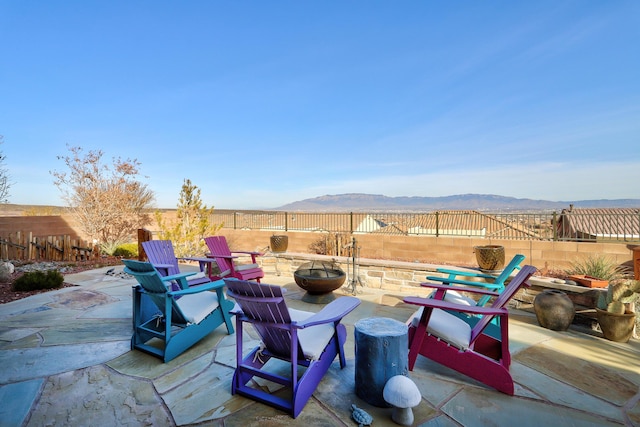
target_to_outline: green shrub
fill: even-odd
[[[138,247],[137,243],[127,243],[118,245],[116,249],[112,252],[114,256],[120,256],[126,258],[136,258],[138,255]]]
[[[61,287],[64,281],[64,277],[58,270],[50,270],[45,273],[41,271],[27,272],[15,280],[12,285],[13,291],[27,291],[47,289],[56,289]]]

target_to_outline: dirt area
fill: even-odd
[[[24,274],[24,271],[18,271],[19,269],[31,266],[36,267],[33,269],[39,269],[39,263],[35,262],[31,263],[27,263],[19,261],[12,261],[17,270],[11,275],[10,282],[0,282],[0,304],[7,303],[38,294],[52,291],[51,289],[30,291],[21,291],[17,292],[12,290],[12,282],[19,277]],[[70,262],[68,261],[62,262],[49,262],[43,263],[50,267],[50,264],[55,264],[54,267],[61,271],[63,275],[72,274],[84,271],[113,265],[118,266],[122,265],[120,259],[115,257],[110,257],[87,261]],[[65,282],[61,287],[66,287],[75,286]]]

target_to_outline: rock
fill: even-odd
[[[4,263],[0,263],[0,282],[10,282],[11,280],[11,275],[15,272],[15,268],[13,264],[9,262],[2,262]]]

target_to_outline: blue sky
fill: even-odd
[[[0,148],[13,183],[9,203],[63,205],[49,171],[65,169],[56,156],[68,154],[67,145],[103,150],[109,164],[113,157],[134,158],[142,162],[143,181],[156,193],[156,207],[175,208],[184,178],[200,188],[205,204],[223,209],[273,208],[299,200],[330,194],[365,193],[393,196],[440,196],[475,193],[560,201],[592,199],[640,198],[640,2],[634,1],[253,1],[0,1],[0,133],[5,139]]]

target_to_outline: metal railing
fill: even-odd
[[[422,213],[372,213],[360,212],[338,213],[316,213],[273,211],[245,211],[217,210],[212,213],[212,221],[226,228],[280,232],[292,231],[361,234],[369,233],[399,235],[468,237],[494,239],[523,240],[573,241],[640,242],[640,211],[619,213],[591,213],[569,212],[559,214],[555,212],[491,213],[472,211],[442,211]]]

